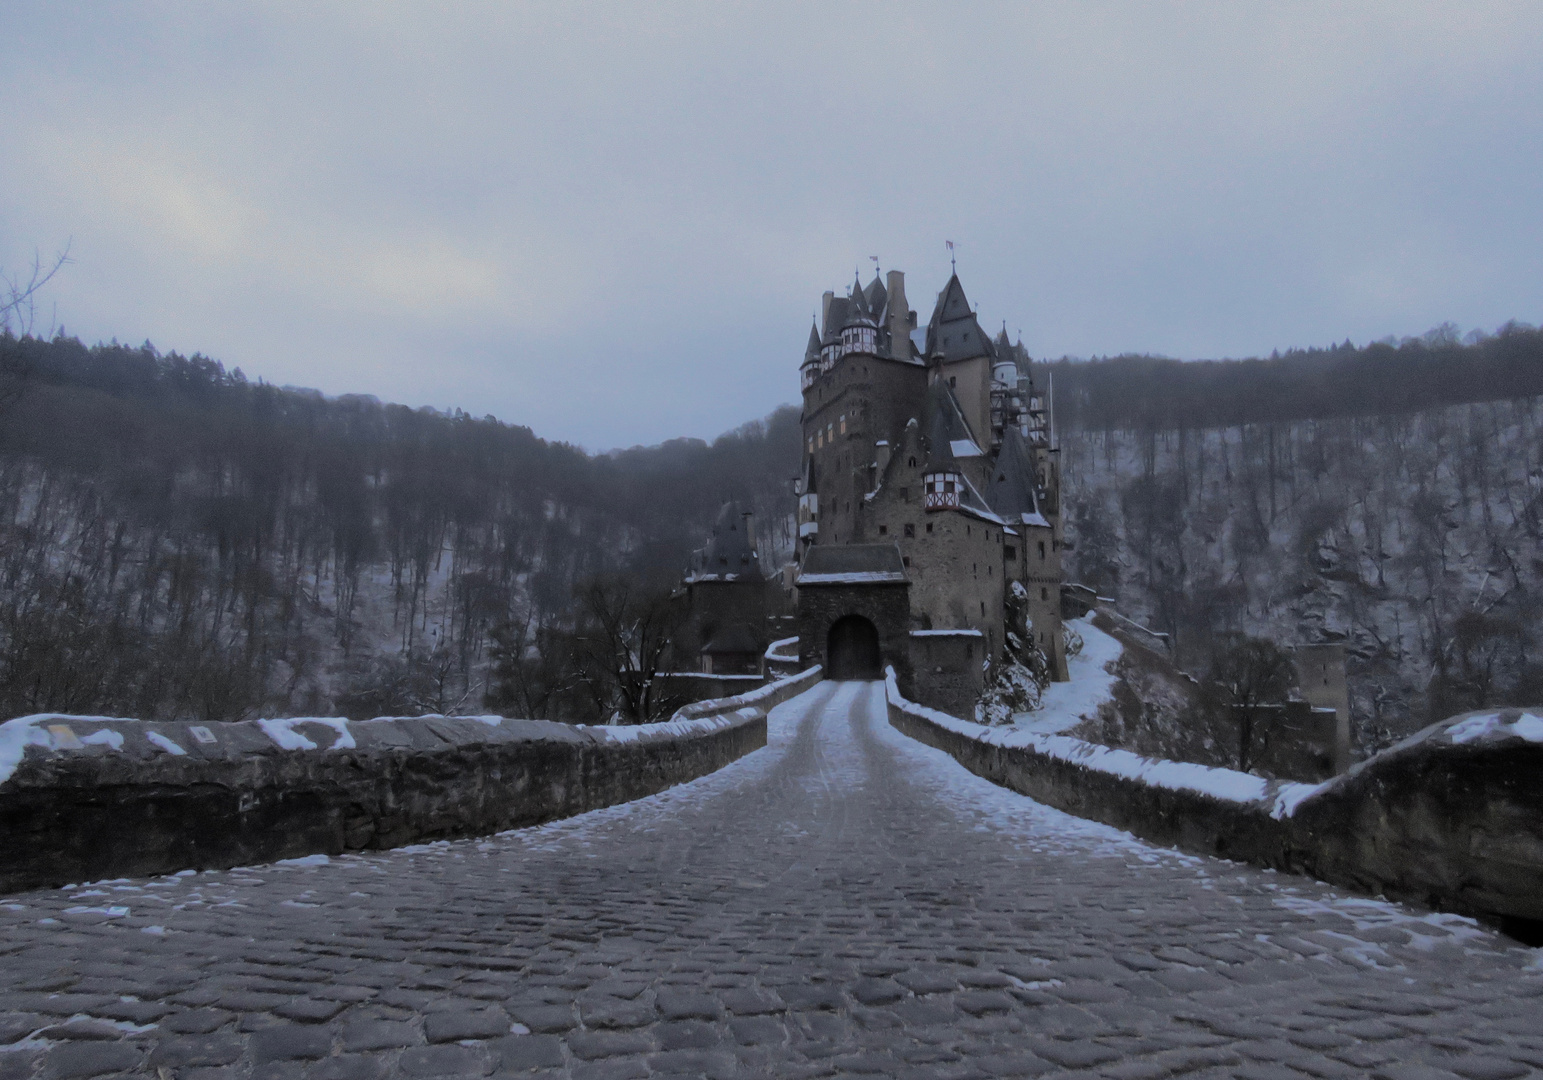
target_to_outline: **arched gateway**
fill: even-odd
[[[835,680],[875,680],[884,678],[886,666],[894,666],[900,691],[905,694],[910,684],[909,630],[909,582],[904,562],[895,543],[883,545],[814,545],[806,551],[796,579],[800,657],[804,667],[824,665],[826,677]]]
[[[883,677],[881,653],[878,633],[873,623],[860,615],[847,615],[833,622],[829,630],[826,653],[829,664],[829,678],[836,680],[876,680]]]

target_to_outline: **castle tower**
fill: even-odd
[[[943,378],[954,392],[969,428],[978,439],[989,441],[991,404],[990,397],[992,365],[995,357],[991,342],[980,326],[957,276],[953,274],[939,296],[927,332],[927,359],[935,378]]]

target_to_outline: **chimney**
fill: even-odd
[[[822,338],[828,336],[830,332],[829,321],[829,309],[835,295],[833,291],[826,291],[823,295],[822,299],[821,318],[821,325],[820,330]]]
[[[908,306],[905,295],[903,271],[892,270],[887,273],[887,281],[886,285],[888,310],[887,327],[889,333],[891,353],[896,359],[910,360]]]

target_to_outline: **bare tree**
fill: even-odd
[[[1240,637],[1216,653],[1211,663],[1209,679],[1221,692],[1237,718],[1239,725],[1238,770],[1246,773],[1250,769],[1257,716],[1262,706],[1281,702],[1291,688],[1294,678],[1294,668],[1288,655],[1272,642],[1262,638]]]
[[[626,578],[616,577],[592,581],[579,591],[580,624],[573,638],[583,682],[602,718],[618,718],[622,723],[637,724],[666,719],[681,702],[674,700],[656,676],[666,665],[673,642],[683,623],[685,614],[682,600],[663,589],[651,588]]]
[[[45,262],[39,252],[35,252],[30,270],[24,274],[13,275],[0,271],[0,333],[8,333],[19,337],[33,334],[36,322],[36,302],[38,294],[60,271],[70,260],[69,256],[70,242],[49,262]]]
[[[13,275],[0,270],[0,413],[12,405],[21,395],[26,383],[27,365],[15,339],[32,335],[36,328],[36,306],[38,294],[60,271],[69,260],[69,243],[50,262],[45,262],[36,251],[29,271]]]

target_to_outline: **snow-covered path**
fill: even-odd
[[[887,726],[880,684],[824,683],[773,711],[769,746],[707,778],[625,806],[498,837],[353,857],[26,894],[0,902],[0,1076],[353,1077],[511,1074],[584,1077],[863,1075],[969,1077],[1049,1074],[1136,1076],[1525,1076],[1543,1068],[1543,972],[1536,954],[1463,921],[1335,895],[1313,883],[1153,848],[1114,830],[1068,817],[982,781]]]

